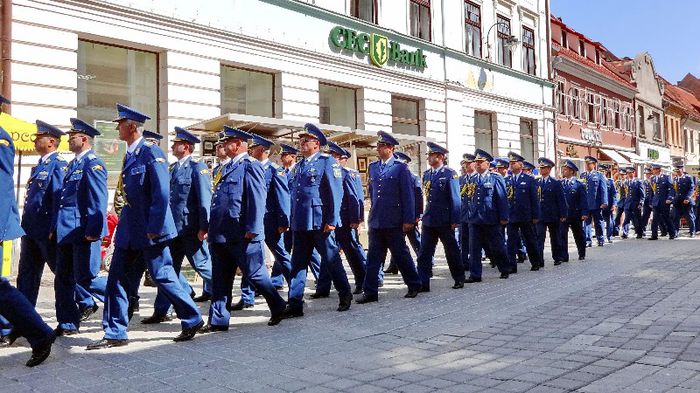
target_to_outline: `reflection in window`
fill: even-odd
[[[535,45],[534,30],[524,27],[522,41],[523,39],[523,71],[529,74],[534,75],[536,74],[536,68]]]
[[[256,71],[221,65],[221,114],[232,113],[270,117],[274,117],[274,74]]]
[[[464,4],[465,12],[465,27],[466,45],[465,49],[467,54],[478,57],[481,57],[481,20],[480,7],[466,0]]]
[[[527,160],[531,162],[535,162],[535,134],[536,130],[535,121],[530,119],[520,119],[520,131],[521,155]]]
[[[376,16],[376,0],[352,0],[351,9],[351,15],[355,17],[371,23],[377,23]]]
[[[320,83],[319,88],[320,112],[320,123],[327,124],[338,125],[356,128],[356,89],[348,88],[327,84]]]
[[[494,144],[495,139],[494,136],[494,128],[493,113],[485,112],[477,112],[475,114],[475,124],[474,128],[475,140],[475,147],[490,152],[495,155],[496,151]]]
[[[511,36],[510,20],[503,16],[497,14],[497,51],[498,49],[497,58],[498,64],[504,65],[512,68],[512,52],[508,43],[508,41]]]
[[[420,135],[419,106],[419,102],[416,100],[392,96],[392,132],[395,133],[411,135]]]
[[[410,0],[410,35],[429,41],[431,40],[431,36],[430,32],[431,28],[430,11],[430,0]]]
[[[658,112],[654,112],[653,115],[653,138],[659,140],[663,139],[662,138],[661,131],[660,116]]]

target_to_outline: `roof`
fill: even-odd
[[[661,77],[661,79],[664,85],[664,99],[672,103],[686,112],[691,119],[700,120],[700,101],[690,92],[678,86],[673,85]]]

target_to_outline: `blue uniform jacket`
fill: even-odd
[[[20,225],[19,214],[15,198],[15,191],[13,181],[14,164],[15,148],[10,134],[0,127],[0,241],[16,239],[26,234]]]
[[[586,186],[579,180],[573,177],[569,179],[562,180],[562,185],[567,204],[567,220],[579,220],[583,216],[588,216],[590,212],[588,205]]]
[[[360,222],[364,222],[364,213],[365,215],[364,203],[365,195],[362,180],[360,174],[357,170],[351,169],[351,171],[354,175],[353,179],[355,184],[354,184],[358,199],[359,199],[360,216]]]
[[[645,197],[643,205],[645,207],[651,207],[651,202],[653,197],[652,186],[651,181],[646,179],[643,181]]]
[[[694,178],[687,174],[683,174],[683,175],[675,179],[674,180],[674,190],[676,194],[675,203],[682,204],[684,200],[689,200],[689,205],[694,205],[695,203],[693,196],[695,185]]]
[[[101,238],[107,234],[106,216],[108,199],[107,182],[107,173],[104,162],[90,150],[77,161],[73,160],[68,164],[59,201],[55,227],[58,244],[83,241],[86,236]]]
[[[200,230],[207,230],[209,226],[209,218],[212,192],[211,179],[207,165],[203,162],[190,156],[180,167],[178,163],[171,164],[169,168],[170,176],[170,206],[178,234],[195,234]]]
[[[57,213],[67,163],[65,159],[55,152],[47,160],[33,167],[27,185],[27,192],[25,200],[21,224],[28,237],[38,240],[45,241],[48,237]]]
[[[211,243],[242,242],[246,233],[250,232],[257,235],[251,241],[259,241],[264,240],[264,232],[263,221],[265,213],[266,197],[265,177],[264,170],[260,162],[250,157],[246,153],[236,162],[229,162],[223,169],[221,178],[216,187],[212,199],[210,223],[208,238]]]
[[[422,219],[423,225],[431,227],[447,226],[459,224],[460,220],[461,200],[459,191],[459,175],[452,169],[446,166],[444,166],[431,175],[431,168],[423,173],[423,186],[426,199],[426,205],[424,214]]]
[[[634,179],[630,180],[628,179],[624,185],[623,184],[625,196],[624,210],[632,210],[642,206],[645,202],[645,187],[643,183],[638,179]]]
[[[424,201],[423,190],[420,177],[414,174],[409,170],[413,183],[415,195],[414,194],[416,220],[422,217],[424,212]]]
[[[558,222],[561,218],[565,218],[567,215],[567,204],[561,181],[557,179],[549,177],[549,180],[546,185],[543,178],[538,179],[538,183],[540,192],[540,219],[544,222]]]
[[[627,196],[627,190],[626,186],[628,182],[628,178],[623,180],[619,180],[615,181],[615,189],[617,197],[616,206],[623,209],[625,205],[625,200]]]
[[[167,241],[175,237],[177,232],[169,204],[169,181],[168,166],[163,151],[156,145],[143,139],[138,144],[133,154],[126,156],[121,173],[126,204],[122,211],[114,242],[117,247],[128,249],[140,249]],[[159,235],[151,240],[147,236],[150,232]]]
[[[612,179],[606,179],[608,184],[607,193],[608,198],[606,203],[607,205],[607,209],[610,210],[615,206],[617,195],[617,191],[615,183],[616,182]]]
[[[505,180],[501,175],[493,173],[487,173],[483,179],[481,175],[477,174],[472,180],[475,184],[473,193],[470,199],[468,220],[469,224],[486,225],[500,224],[500,221],[509,219],[509,205],[507,195]]]
[[[540,198],[538,194],[538,187],[537,180],[531,176],[521,172],[519,176],[516,184],[514,184],[515,176],[511,174],[505,177],[507,194],[508,198],[510,215],[509,222],[513,223],[520,222],[527,222],[540,217]]]
[[[391,158],[382,172],[380,161],[375,161],[369,164],[368,172],[369,178],[368,192],[371,199],[371,206],[368,219],[368,224],[370,229],[401,228],[403,224],[414,224],[418,215],[415,211],[416,203],[415,182],[406,164]]]
[[[264,224],[276,229],[280,227],[288,228],[290,225],[290,213],[291,205],[289,185],[289,180],[284,169],[278,165],[268,160],[265,164],[262,164],[267,193],[266,202],[266,211],[264,217]]]
[[[586,193],[588,208],[591,211],[599,209],[602,204],[608,204],[608,184],[604,175],[596,170],[591,172],[581,172],[580,178],[586,187]]]
[[[675,193],[672,182],[668,174],[659,174],[661,175],[652,177],[652,194],[653,192],[652,202],[651,206],[656,208],[661,207],[665,205],[667,201],[673,202],[675,198]]]
[[[359,189],[360,194],[358,194],[358,183],[356,179],[359,179],[359,174],[353,169],[342,167],[343,175],[342,179],[343,183],[343,196],[340,213],[341,225],[346,226],[363,221],[363,209],[362,188]]]
[[[474,180],[477,173],[473,172],[474,173],[462,175],[459,180],[460,188],[461,207],[460,212],[460,223],[468,223],[470,204],[472,195],[473,195],[476,184]]]
[[[326,224],[337,227],[340,223],[340,208],[343,195],[342,178],[342,171],[340,166],[334,158],[324,153],[317,153],[309,163],[305,158],[294,167],[292,179],[291,214],[291,228],[295,231],[321,230]]]

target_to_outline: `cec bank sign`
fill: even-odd
[[[345,49],[362,54],[369,55],[372,63],[378,67],[382,67],[390,61],[396,64],[400,64],[414,67],[422,69],[427,67],[426,58],[421,49],[410,51],[401,49],[400,44],[394,41],[390,41],[387,37],[374,33],[367,33],[359,32],[339,26],[335,26],[330,32],[329,38],[334,46],[340,49]]]

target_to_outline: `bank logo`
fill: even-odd
[[[385,65],[388,60],[389,56],[389,41],[387,37],[378,34],[372,33],[370,37],[370,57],[373,64],[379,67]]]

